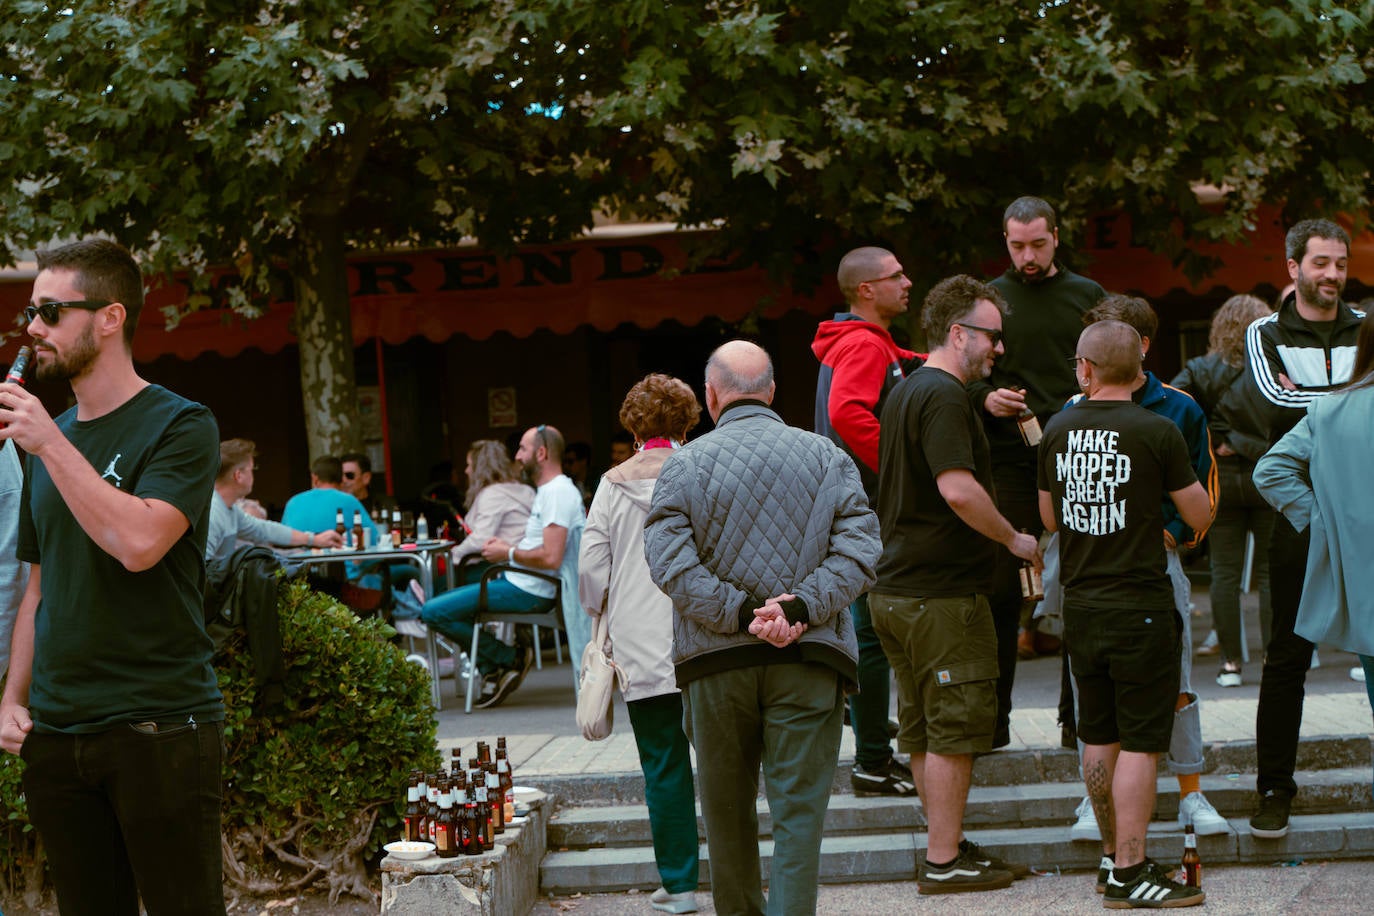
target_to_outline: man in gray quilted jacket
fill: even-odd
[[[752,343],[732,340],[713,352],[706,369],[706,403],[717,429],[680,449],[662,468],[646,524],[645,549],[652,579],[673,600],[675,677],[683,692],[687,731],[696,749],[699,789],[711,861],[712,894],[718,914],[794,914],[815,912],[822,826],[839,751],[844,693],[856,685],[857,647],[848,605],[872,585],[881,549],[877,517],[868,506],[854,462],[827,438],[786,425],[770,407],[775,389],[768,353]],[[755,802],[762,763],[773,825],[774,849],[766,911],[762,887]]]

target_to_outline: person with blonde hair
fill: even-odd
[[[1264,301],[1249,294],[1230,297],[1212,317],[1207,354],[1191,359],[1170,384],[1192,395],[1206,415],[1215,453],[1219,487],[1217,515],[1209,534],[1210,596],[1215,632],[1223,659],[1216,681],[1222,687],[1237,687],[1242,684],[1241,663],[1243,657],[1240,596],[1247,533],[1254,533],[1254,574],[1259,592],[1262,637],[1267,644],[1271,613],[1267,551],[1275,515],[1257,491],[1251,478],[1256,461],[1267,447],[1267,429],[1258,428],[1251,411],[1234,409],[1247,400],[1242,388],[1247,382],[1245,356],[1245,332],[1251,323],[1273,312]]]
[[[535,495],[534,489],[521,480],[518,466],[512,460],[504,444],[497,440],[475,440],[467,450],[465,471],[469,485],[464,499],[466,537],[451,549],[452,559],[455,564],[472,555],[480,555],[483,545],[491,538],[499,538],[514,543],[522,536]]]
[[[673,663],[673,602],[651,580],[644,550],[644,525],[661,467],[699,420],[701,407],[687,383],[664,374],[650,374],[632,387],[619,410],[621,423],[635,438],[637,453],[604,474],[594,496],[580,548],[579,590],[583,607],[592,617],[607,613],[612,658],[625,677],[624,692],[643,772],[655,857],[662,884],[649,900],[654,909],[671,913],[695,912],[699,867],[693,779],[689,743],[683,728],[683,706]]]

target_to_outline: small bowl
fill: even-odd
[[[435,844],[421,841],[398,841],[387,844],[383,847],[386,852],[400,859],[407,860],[419,860],[428,857],[434,853]]]

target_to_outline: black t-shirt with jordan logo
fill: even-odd
[[[1174,609],[1173,589],[1167,576],[1162,500],[1197,481],[1183,436],[1173,422],[1128,401],[1085,401],[1050,418],[1039,450],[1038,489],[1050,493],[1058,526],[1065,609],[1114,608],[1165,610]]]

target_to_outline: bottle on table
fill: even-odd
[[[354,510],[352,521],[352,548],[356,550],[362,550],[367,546],[365,542],[365,530],[362,524],[360,510]]]
[[[399,508],[394,508],[391,514],[392,546],[398,548],[403,542],[402,535],[403,535],[401,519],[401,514]]]
[[[1184,878],[1184,884],[1189,887],[1201,888],[1201,880],[1202,866],[1197,847],[1197,840],[1193,826],[1190,822],[1185,828],[1184,849],[1181,866]]]
[[[1022,560],[1019,572],[1021,591],[1023,598],[1028,601],[1041,601],[1044,597],[1044,591],[1042,573],[1036,569],[1031,561]],[[1023,528],[1020,532],[1028,534],[1027,530]]]
[[[421,513],[416,520],[416,533],[417,541],[422,542],[429,540],[428,524],[426,517]]]
[[[347,547],[347,530],[345,524],[343,509],[339,507],[336,511],[335,530],[340,537],[342,543]]]

